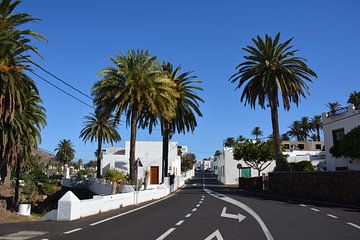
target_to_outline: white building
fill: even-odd
[[[329,150],[334,144],[334,141],[342,139],[345,134],[346,134],[354,128],[360,125],[360,109],[357,109],[352,105],[339,109],[333,113],[329,112],[322,114],[323,122],[323,127],[324,137],[326,149],[326,166],[328,171],[345,170],[360,170],[360,159],[356,159],[352,161],[346,158],[337,158],[333,157]]]
[[[162,173],[162,141],[137,141],[136,146],[135,159],[139,158],[144,167],[139,168],[139,178],[143,178],[145,169],[149,171],[150,180],[150,184],[157,184],[161,183]],[[115,147],[107,148],[105,153],[103,155],[103,159],[101,163],[101,171],[104,172],[110,168],[116,168],[125,172],[129,172],[129,164],[130,142],[126,140],[125,147]],[[187,151],[187,146],[178,146],[178,142],[169,142],[168,169],[169,174],[175,174],[175,176],[181,176],[181,155]]]
[[[213,172],[214,170],[214,160],[212,157],[208,159],[198,160],[195,165],[197,171],[199,171],[203,172],[208,171]]]

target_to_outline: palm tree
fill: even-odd
[[[354,105],[356,109],[359,109],[360,107],[360,92],[355,91],[351,93],[347,102],[347,103],[352,104]]]
[[[292,38],[282,43],[279,42],[280,38],[279,32],[274,39],[266,34],[264,40],[259,36],[252,40],[256,47],[248,46],[242,49],[249,54],[243,58],[247,59],[237,66],[237,71],[230,79],[232,83],[237,83],[236,89],[244,87],[241,96],[241,100],[248,104],[254,109],[257,104],[264,108],[269,106],[271,110],[271,116],[273,131],[273,138],[275,150],[277,169],[281,170],[285,170],[284,159],[281,149],[281,143],[279,130],[278,109],[281,99],[285,110],[289,110],[292,102],[298,105],[300,97],[306,97],[306,93],[310,93],[306,82],[311,82],[311,78],[317,76],[306,64],[305,59],[295,55],[297,51],[292,49],[290,45]]]
[[[81,131],[80,136],[85,142],[89,140],[92,142],[97,140],[98,146],[96,153],[97,161],[97,178],[101,178],[101,173],[102,143],[110,143],[112,144],[121,140],[121,138],[117,131],[117,126],[114,116],[105,113],[102,111],[98,110],[94,112],[96,113],[92,113],[88,116],[85,116],[85,126]]]
[[[315,115],[311,120],[311,122],[310,122],[312,130],[315,130],[316,131],[317,141],[320,141],[320,129],[324,128],[323,127],[322,122],[322,116],[320,115]]]
[[[142,126],[139,120],[145,115],[158,116],[161,112],[164,119],[171,119],[175,114],[175,106],[177,95],[174,84],[165,77],[164,77],[160,66],[157,64],[156,57],[150,55],[148,51],[142,50],[130,50],[125,54],[118,55],[110,59],[117,67],[108,67],[101,70],[99,74],[103,79],[94,85],[92,90],[95,97],[95,103],[98,108],[111,110],[109,112],[114,111],[116,120],[119,121],[122,113],[125,113],[127,126],[131,127],[129,160],[130,172],[130,177],[133,182],[136,178],[135,171],[135,150],[137,127],[146,127],[148,124]]]
[[[246,139],[243,135],[239,135],[237,139],[236,138],[236,143],[241,143],[246,141]]]
[[[305,132],[300,121],[295,121],[289,126],[287,127],[291,129],[287,132],[287,135],[291,137],[296,138],[297,141],[304,141],[308,135],[309,134]]]
[[[160,121],[162,126],[163,144],[162,163],[163,161],[163,176],[168,177],[168,155],[169,135],[177,132],[185,134],[185,133],[190,131],[193,132],[197,126],[196,116],[202,117],[202,114],[199,108],[199,103],[205,101],[197,95],[196,91],[202,91],[203,89],[195,84],[198,84],[202,82],[195,77],[197,76],[192,75],[193,71],[189,71],[181,73],[181,67],[179,66],[174,69],[172,64],[167,63],[162,66],[164,74],[174,83],[175,83],[175,87],[178,97],[176,100],[176,107],[175,116],[170,119],[166,119],[161,112],[160,115]]]
[[[56,159],[62,163],[63,165],[68,164],[73,160],[75,155],[75,151],[72,144],[70,140],[64,139],[60,141],[55,149],[56,155]]]
[[[312,129],[312,127],[308,117],[307,116],[303,116],[300,120],[301,128],[304,135],[304,139],[302,140],[306,141],[308,136],[309,136],[309,133]]]
[[[289,141],[290,139],[287,133],[283,133],[281,136],[281,140],[284,141]]]
[[[225,139],[223,145],[224,143],[224,147],[230,147],[228,148],[235,147],[236,143],[235,139],[233,137],[229,137]]]
[[[259,128],[261,127],[256,127],[252,130],[251,135],[255,136],[256,140],[258,140],[260,136],[263,136],[263,131]]]
[[[338,102],[330,102],[326,105],[329,109],[330,113],[335,114],[336,110],[340,108],[341,106],[342,105]]]

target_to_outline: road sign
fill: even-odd
[[[234,219],[238,219],[239,221],[239,223],[245,219],[246,217],[243,215],[239,213],[237,214],[232,214],[226,213],[227,208],[225,207],[224,207],[221,214],[221,217],[229,218]]]
[[[214,232],[206,238],[203,240],[210,240],[215,239],[220,240],[224,240],[219,230],[217,230]]]
[[[240,164],[237,164],[237,168],[240,169],[242,168],[242,164],[238,163]]]

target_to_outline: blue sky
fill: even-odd
[[[293,45],[300,50],[298,54],[308,59],[309,66],[319,75],[310,86],[311,95],[301,102],[300,107],[293,106],[290,111],[279,110],[280,132],[286,132],[291,122],[303,116],[311,116],[327,111],[325,103],[336,101],[346,104],[348,96],[354,90],[360,91],[359,77],[360,61],[360,1],[195,1],[125,1],[105,0],[101,1],[69,0],[56,1],[40,0],[25,0],[18,10],[30,13],[34,16],[43,19],[40,23],[34,24],[30,27],[48,37],[48,43],[36,43],[44,57],[40,64],[50,71],[86,93],[90,93],[92,85],[99,80],[96,76],[100,69],[111,64],[108,58],[122,51],[134,48],[147,49],[161,61],[168,61],[176,65],[182,64],[183,70],[193,70],[202,82],[204,90],[201,95],[206,102],[201,107],[204,116],[199,121],[199,125],[194,134],[174,135],[173,140],[185,145],[201,159],[210,155],[222,147],[222,142],[225,137],[243,135],[249,137],[251,131],[256,125],[262,128],[266,136],[272,132],[269,110],[258,109],[254,110],[240,103],[239,96],[240,92],[234,92],[234,86],[227,80],[235,71],[235,66],[243,60],[244,53],[241,48],[251,43],[251,38],[258,35],[282,33],[282,40],[294,37]],[[47,126],[42,132],[43,141],[40,148],[52,151],[61,138],[71,139],[75,146],[77,158],[88,160],[94,159],[95,143],[84,144],[79,137],[79,133],[83,126],[83,117],[92,111],[89,107],[82,105],[35,77],[47,112]],[[139,131],[137,140],[162,140],[158,130],[150,135],[145,131]],[[129,139],[130,133],[123,124],[118,128],[123,140],[116,145],[122,146]],[[87,102],[91,102],[62,85],[54,79],[38,71],[41,75]]]

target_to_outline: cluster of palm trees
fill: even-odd
[[[247,55],[243,56],[245,60],[236,67],[236,73],[230,77],[230,81],[236,85],[236,89],[242,89],[240,100],[252,108],[259,106],[263,108],[269,107],[271,111],[271,119],[273,131],[273,139],[275,151],[277,170],[285,170],[285,160],[281,150],[281,141],[279,129],[278,109],[281,102],[285,110],[289,110],[292,102],[298,105],[301,97],[305,98],[309,92],[309,88],[306,82],[312,82],[312,78],[317,78],[317,74],[308,67],[304,58],[297,56],[297,51],[290,44],[293,39],[289,39],[280,43],[280,32],[273,38],[266,34],[264,38],[258,36],[252,40],[254,45],[243,48]]]
[[[320,135],[320,131],[322,128],[322,117],[319,115],[315,115],[313,118],[309,119],[309,117],[305,116],[303,117],[299,120],[294,121],[289,127],[290,130],[286,133],[289,137],[294,138],[298,141],[306,141],[310,139],[313,141],[319,141],[321,140]]]
[[[360,109],[360,92],[358,91],[353,91],[350,95],[347,101],[348,104],[350,104],[354,105],[355,109]],[[328,107],[330,113],[335,114],[335,113],[338,109],[342,107],[342,104],[338,102],[329,102],[329,103],[325,105]]]
[[[102,143],[113,143],[121,139],[117,131],[117,127],[123,116],[127,127],[130,127],[130,155],[129,159],[130,173],[130,179],[135,182],[135,153],[137,132],[137,128],[148,129],[150,134],[155,126],[160,126],[163,139],[163,177],[168,175],[168,152],[169,138],[176,132],[180,133],[193,132],[197,125],[197,116],[202,117],[199,107],[200,103],[204,102],[197,92],[203,89],[197,85],[202,82],[190,71],[182,73],[180,65],[175,68],[169,63],[159,63],[156,57],[145,50],[130,50],[126,53],[121,53],[110,59],[113,65],[106,67],[99,72],[101,80],[93,85],[92,94],[94,98],[95,112],[86,117],[85,125],[80,134],[81,138],[85,141],[98,141],[98,148],[96,152],[98,171],[96,176],[100,177]]]
[[[0,3],[0,103],[0,134],[2,138],[0,142],[0,165],[1,185],[7,188],[10,184],[10,175],[12,169],[16,169],[17,180],[15,196],[15,201],[17,204],[19,193],[19,179],[21,164],[30,159],[32,149],[36,147],[41,140],[40,131],[46,124],[46,119],[45,110],[42,106],[42,104],[35,82],[26,74],[32,70],[31,66],[33,62],[29,55],[30,53],[41,57],[36,47],[32,46],[33,39],[42,40],[46,40],[43,36],[28,29],[26,29],[27,23],[36,22],[39,20],[25,13],[13,13],[21,1],[3,0]]]

